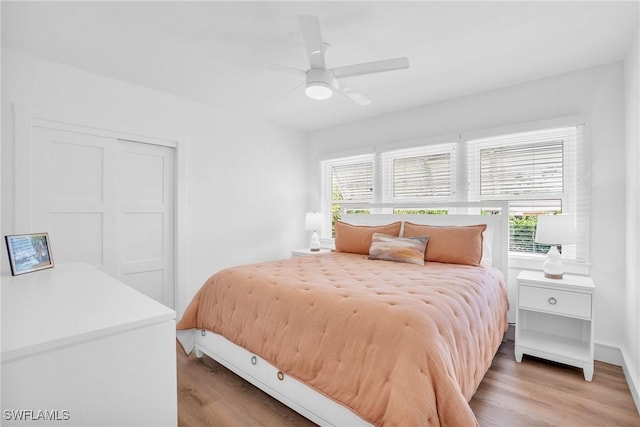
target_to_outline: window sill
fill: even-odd
[[[546,258],[545,256],[537,255],[518,255],[511,253],[509,255],[509,268],[517,269],[538,270],[543,270],[543,264]],[[589,275],[590,273],[591,264],[589,263],[578,262],[574,260],[562,260],[566,273],[582,275]]]

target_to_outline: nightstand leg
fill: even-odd
[[[203,352],[201,350],[197,349],[195,349],[195,355],[197,359],[198,357],[198,359],[203,357]]]
[[[516,347],[515,350],[515,358],[516,362],[520,363],[521,362],[523,357],[523,353],[520,349]]]
[[[586,381],[592,381],[594,371],[594,367],[593,364],[588,364],[590,365],[585,365],[583,368],[584,377]]]

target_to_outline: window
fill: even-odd
[[[373,196],[374,160],[373,155],[365,155],[345,158],[323,162],[323,193],[329,193],[322,198],[329,201],[328,206],[323,206],[323,211],[327,211],[326,207],[331,213],[332,235],[334,234],[335,225],[335,221],[340,219],[340,215],[343,201],[360,201],[369,202],[374,200]],[[366,210],[360,213],[369,213]]]
[[[510,251],[514,253],[544,254],[549,250],[548,246],[535,244],[534,237],[538,215],[564,212],[578,214],[576,202],[580,194],[576,185],[579,151],[581,136],[580,127],[573,126],[512,134],[466,141],[469,200],[508,200],[510,208]],[[566,247],[565,257],[578,258],[575,247]]]
[[[417,202],[479,201],[504,200],[509,201],[510,229],[510,249],[512,253],[527,255],[547,253],[548,247],[534,243],[534,234],[538,215],[564,212],[576,214],[579,244],[563,247],[563,257],[583,261],[588,259],[588,191],[587,174],[583,173],[582,146],[583,125],[540,130],[466,140],[461,136],[459,142],[427,145],[406,149],[385,151],[373,154],[322,161],[323,181],[323,211],[332,211],[332,220],[338,219],[342,201],[382,202],[394,204],[394,212],[421,213],[419,209],[405,207]],[[447,214],[445,210],[430,212]],[[370,213],[365,208],[358,213]]]
[[[426,201],[451,200],[455,193],[455,144],[451,143],[387,152],[381,154],[383,174],[384,202],[403,201]]]

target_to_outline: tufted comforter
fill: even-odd
[[[470,426],[479,425],[468,403],[488,369],[506,331],[508,305],[506,288],[502,274],[494,268],[428,263],[423,266],[396,262],[367,260],[363,255],[331,253],[309,257],[302,257],[226,269],[212,276],[197,293],[177,326],[178,330],[194,328],[210,330],[260,356],[282,371],[348,407],[362,418],[376,425],[393,426]]]

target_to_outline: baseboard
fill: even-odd
[[[621,353],[623,361],[622,368],[629,388],[637,410],[640,415],[640,380],[637,375],[633,368],[632,364],[628,363],[629,358],[625,350],[621,350]]]
[[[631,363],[628,355],[625,350],[615,346],[599,343],[595,343],[594,347],[595,359],[596,360],[618,366],[621,366],[628,386],[637,410],[640,415],[640,381]]]
[[[595,360],[610,364],[617,366],[623,366],[624,362],[621,350],[619,347],[601,343],[594,343],[594,358]]]

